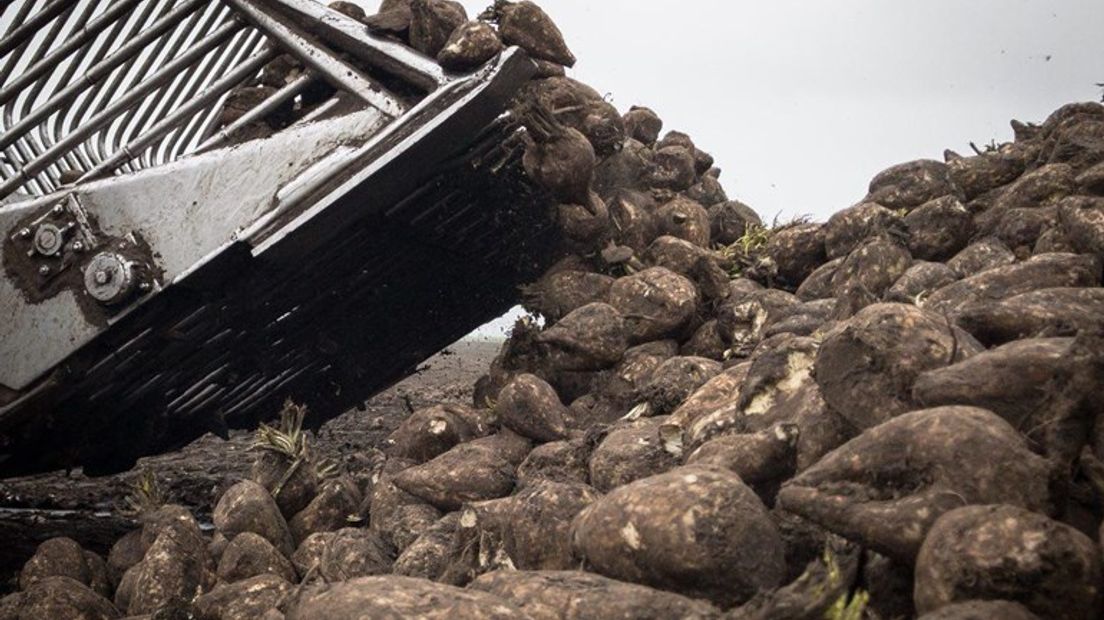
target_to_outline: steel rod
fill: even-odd
[[[86,43],[91,42],[97,34],[109,27],[119,17],[129,12],[131,8],[143,0],[118,0],[110,5],[105,12],[88,21],[84,26],[80,28],[76,35],[71,37],[47,56],[26,69],[23,73],[0,89],[0,106],[17,95],[24,87],[43,75],[57,68],[60,62],[74,51]]]
[[[55,144],[39,157],[27,163],[22,169],[20,178],[9,179],[0,185],[0,196],[5,195],[35,175],[65,152],[66,152],[101,128],[119,113],[139,101],[154,89],[162,86],[178,72],[208,52],[244,26],[240,23],[230,22],[219,28],[181,55],[163,66],[147,79],[93,116],[85,123],[63,139]]]
[[[207,0],[183,0],[185,1],[170,13],[157,21],[136,37],[128,41],[110,56],[91,68],[76,82],[58,92],[44,104],[10,128],[0,136],[0,148],[4,148],[11,144],[21,135],[69,102],[84,90],[93,85],[126,60],[140,53],[149,41],[159,36],[177,24],[181,16],[186,15]]]
[[[190,118],[193,113],[221,97],[226,91],[252,75],[278,54],[277,50],[269,48],[236,68],[212,84],[201,93],[148,129],[145,133],[126,145],[81,178],[82,181],[105,176],[126,160],[133,159],[138,152],[146,148],[154,141],[167,133],[184,119]]]
[[[398,42],[372,34],[364,24],[313,0],[261,0],[265,6],[293,15],[297,23],[311,24],[322,40],[329,42],[374,67],[396,76],[429,93],[450,80],[436,61]]]
[[[344,90],[391,117],[397,117],[405,111],[405,107],[400,100],[358,69],[349,65],[326,50],[317,46],[291,26],[258,8],[254,0],[226,0],[262,30],[337,88]]]
[[[38,12],[19,25],[0,41],[0,57],[4,56],[31,38],[39,31],[41,27],[62,12],[72,8],[74,0],[55,0],[46,5]]]
[[[197,147],[196,152],[201,153],[220,147],[229,141],[235,133],[245,126],[262,119],[282,104],[296,96],[317,79],[313,74],[305,73],[289,83],[229,125],[223,128]]]

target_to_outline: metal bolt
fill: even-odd
[[[84,269],[83,277],[86,291],[96,300],[105,304],[113,304],[120,303],[126,300],[140,283],[136,278],[135,267],[137,265],[114,251],[106,251],[95,254]]]
[[[76,252],[83,252],[85,248],[82,241],[77,240],[73,242],[72,246],[72,250]]]
[[[32,231],[28,228],[22,228],[18,233],[19,237],[23,239],[28,239],[32,236]]]
[[[67,231],[60,229],[55,225],[48,223],[40,224],[34,234],[34,248],[37,253],[46,256],[52,256],[57,254],[63,249],[64,239]]]
[[[39,275],[44,277],[50,275],[51,271],[50,267],[46,265],[40,266],[38,271]]]
[[[51,212],[55,215],[59,216],[63,214],[64,212],[64,207],[59,204],[54,206]]]
[[[143,292],[148,292],[152,287],[150,283],[146,282],[142,282],[138,285],[138,289]]]

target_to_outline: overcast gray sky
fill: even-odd
[[[1037,122],[1063,103],[1101,98],[1096,82],[1104,82],[1104,2],[1097,0],[928,0],[921,2],[882,0],[678,0],[544,0],[538,2],[558,24],[579,61],[571,75],[609,94],[620,110],[637,103],[656,109],[667,127],[685,131],[716,157],[728,195],[744,200],[764,216],[809,214],[820,220],[862,198],[870,177],[887,166],[921,157],[941,158],[944,147],[969,152],[968,141],[1011,140],[1010,118]],[[464,1],[473,15],[490,1]]]
[[[821,220],[862,198],[872,175],[893,164],[919,158],[941,158],[944,147],[969,153],[968,143],[1011,140],[1010,120],[1039,121],[1063,103],[1101,98],[1096,82],[1104,82],[1104,2],[1097,0],[926,0],[922,3],[887,0],[537,0],[559,26],[580,62],[568,73],[609,95],[621,111],[636,103],[654,108],[668,127],[688,132],[700,147],[712,153],[724,171],[721,178],[729,195],[748,203],[766,219],[807,214]],[[466,0],[470,15],[478,14],[491,0]],[[498,325],[480,332],[497,333]]]

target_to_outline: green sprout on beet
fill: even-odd
[[[335,477],[340,473],[340,467],[338,463],[328,458],[320,458],[316,464],[315,467],[317,475],[323,480]]]
[[[749,256],[764,249],[771,238],[772,230],[757,224],[751,223],[746,225],[744,234],[733,243],[739,248],[740,255]]]
[[[278,454],[288,460],[290,464],[281,479],[272,490],[272,495],[276,498],[300,467],[311,462],[310,450],[307,434],[303,429],[303,423],[308,411],[307,407],[287,400],[281,410],[279,423],[275,426],[260,424],[252,449]],[[318,477],[324,479],[336,476],[339,472],[338,464],[327,459],[319,459],[313,463],[315,472]]]
[[[865,610],[869,603],[870,596],[868,592],[858,588],[854,593],[845,592],[839,596],[825,612],[824,616],[825,620],[862,620]],[[835,555],[830,548],[826,547],[821,559],[826,571],[826,590],[838,587],[843,579],[843,574]]]
[[[826,611],[825,616],[826,620],[862,620],[865,611],[869,603],[870,596],[868,592],[860,589],[852,594],[844,594]]]
[[[745,227],[744,233],[731,244],[719,246],[715,249],[721,258],[729,262],[728,274],[730,278],[734,279],[742,276],[744,269],[754,263],[755,257],[763,251],[768,243],[774,230],[755,223],[747,223]]]
[[[291,460],[301,459],[307,453],[307,440],[302,428],[307,411],[305,406],[298,405],[289,400],[284,405],[280,413],[280,420],[278,426],[272,426],[262,423],[257,430],[257,436],[253,444],[254,449],[270,451],[284,456]]]
[[[164,505],[168,501],[153,473],[146,469],[131,483],[129,493],[123,498],[123,506],[118,510],[121,514],[131,517],[137,517],[156,510]]]

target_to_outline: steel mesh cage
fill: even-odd
[[[229,90],[253,76],[277,53],[261,32],[236,16],[232,8],[217,0],[26,0],[7,3],[0,15],[0,100],[0,179],[0,199],[17,191],[39,197],[55,190],[66,181],[132,171],[173,161],[195,150],[218,128],[219,110]]]

